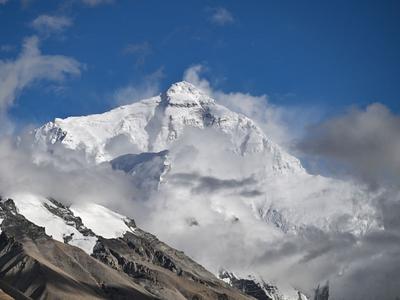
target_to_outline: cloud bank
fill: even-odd
[[[354,108],[351,109],[343,115],[335,117],[315,126],[309,128],[305,137],[299,144],[300,149],[308,154],[331,160],[342,165],[357,176],[362,180],[367,182],[372,186],[377,186],[386,183],[392,183],[399,186],[400,170],[400,117],[390,112],[388,108],[379,103],[375,103],[368,106],[364,109]]]
[[[400,289],[396,283],[400,278],[399,258],[400,250],[400,183],[399,178],[400,162],[398,153],[400,149],[400,116],[392,112],[386,107],[379,103],[374,103],[364,109],[352,108],[343,114],[329,119],[310,127],[303,139],[298,144],[300,150],[308,156],[320,159],[340,168],[342,175],[344,170],[346,179],[352,178],[357,181],[365,183],[372,191],[379,195],[374,200],[374,204],[381,217],[384,227],[383,231],[374,232],[367,235],[356,243],[351,243],[351,247],[345,247],[339,252],[329,252],[331,257],[335,257],[341,261],[347,261],[350,267],[346,270],[346,280],[338,280],[335,287],[347,299],[396,299],[400,294]]]

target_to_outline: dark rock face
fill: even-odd
[[[73,213],[68,207],[64,205],[52,198],[48,198],[48,200],[55,206],[47,205],[45,202],[44,206],[53,214],[63,219],[67,225],[70,225],[75,227],[82,235],[87,236],[95,236],[95,235],[92,230],[85,227],[80,217],[76,217]],[[68,236],[67,239],[68,241]]]
[[[54,240],[46,234],[44,228],[35,225],[18,213],[12,200],[0,201],[0,215],[4,219],[1,225],[0,246],[0,288],[9,295],[17,299],[78,299],[134,299],[154,299],[155,297],[138,285],[131,281],[124,273],[119,273],[86,254],[83,250]]]
[[[321,287],[319,285],[315,291],[314,300],[328,300],[329,298],[329,284],[327,284]]]
[[[0,289],[8,295],[17,299],[219,299],[249,299],[248,297],[219,280],[204,268],[180,252],[160,241],[154,236],[137,228],[133,220],[126,220],[127,224],[133,232],[128,232],[120,239],[106,239],[99,236],[91,257],[79,248],[67,244],[69,237],[64,237],[65,243],[55,241],[45,233],[45,229],[32,223],[19,214],[12,200],[0,201],[0,217],[4,219],[1,225],[0,246]],[[51,198],[52,206],[46,206],[48,210],[79,230],[85,232],[89,235],[94,234],[91,230],[85,227],[80,218],[75,217],[69,209]]]
[[[62,129],[57,127],[54,125],[49,131],[49,135],[48,140],[54,144],[56,142],[62,142],[65,138],[67,134],[67,132],[62,130]]]
[[[238,289],[244,293],[256,299],[263,300],[282,300],[287,299],[279,291],[277,286],[267,283],[263,280],[261,278],[257,279],[249,275],[247,278],[239,278],[234,274],[225,270],[221,270],[218,277],[227,282],[232,286]],[[297,300],[310,299],[299,291],[297,291]],[[326,300],[324,298],[317,300]]]
[[[0,201],[0,216],[3,220],[1,226],[2,232],[6,232],[17,239],[21,238],[26,236],[32,239],[47,239],[51,238],[45,234],[45,229],[34,224],[25,219],[26,218],[19,214],[18,213],[14,203],[11,199],[9,199],[4,201]]]
[[[159,286],[164,290],[172,287],[179,291],[179,297],[183,297],[187,299],[230,299],[247,298],[243,295],[234,293],[230,288],[201,266],[186,256],[180,251],[175,250],[159,240],[154,236],[137,228],[131,233],[127,232],[123,238],[115,239],[109,239],[99,238],[93,252],[92,256],[116,270],[123,272],[132,278],[147,290],[161,298],[163,297],[160,293]]]
[[[232,285],[237,288],[243,292],[257,299],[262,300],[271,300],[273,299],[268,296],[267,296],[264,290],[252,280],[245,279],[241,279],[236,281]]]
[[[275,300],[267,295],[267,290],[271,294],[277,294],[277,288],[271,285],[264,283],[258,283],[251,279],[243,279],[235,277],[233,274],[225,271],[222,271],[219,276],[222,279],[228,280],[231,285],[244,293],[253,297],[259,300]]]
[[[156,281],[156,277],[154,273],[152,273],[150,269],[144,265],[137,262],[129,260],[115,251],[111,249],[104,245],[104,243],[98,242],[94,248],[92,256],[104,263],[108,265],[114,269],[122,271],[128,275],[133,278],[139,278],[148,280],[152,281]]]

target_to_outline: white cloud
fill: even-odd
[[[32,21],[31,26],[40,33],[48,35],[48,34],[55,33],[59,33],[61,32],[72,25],[72,20],[64,16],[39,15],[36,19]]]
[[[7,0],[0,0],[0,5],[3,5],[7,3],[9,1]]]
[[[187,81],[193,84],[204,92],[210,95],[214,94],[213,93],[210,83],[207,79],[201,78],[201,74],[205,71],[205,67],[202,65],[198,64],[190,67],[185,70],[183,76],[183,80]]]
[[[19,143],[17,148],[14,141],[4,137],[0,137],[0,188],[0,193],[2,196],[9,195],[20,192],[25,192],[42,195],[51,196],[65,203],[82,203],[86,201],[101,203],[108,203],[110,199],[114,196],[119,199],[117,205],[128,204],[124,202],[129,200],[136,194],[129,179],[120,174],[112,171],[110,167],[106,166],[93,166],[86,163],[82,153],[70,151],[57,147],[52,153],[38,151],[29,143]],[[132,201],[129,204],[134,205]]]
[[[82,4],[83,2],[84,4],[92,7],[97,6],[103,4],[109,4],[115,2],[112,0],[82,0]]]
[[[64,80],[67,75],[80,75],[81,64],[73,58],[60,55],[42,55],[39,48],[39,39],[35,35],[24,40],[22,51],[15,60],[0,60],[0,119],[5,121],[7,110],[14,102],[17,96],[27,87],[40,80],[47,80],[59,82]]]
[[[159,69],[145,77],[144,81],[138,84],[130,84],[126,86],[120,88],[115,91],[113,95],[113,99],[116,104],[119,105],[129,104],[134,102],[140,100],[152,97],[156,95],[160,92],[160,80],[164,77],[163,68],[159,68]]]
[[[224,25],[230,24],[234,22],[234,18],[231,12],[225,8],[221,7],[217,8],[215,8],[211,17],[211,22],[215,24],[223,26]]]

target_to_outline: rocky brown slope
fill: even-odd
[[[161,242],[154,236],[136,228],[133,233],[127,232],[122,238],[110,239],[98,237],[98,241],[91,256],[76,247],[56,241],[46,234],[44,228],[37,226],[18,213],[12,200],[0,201],[0,216],[3,220],[1,226],[2,232],[0,236],[0,288],[4,293],[4,297],[10,296],[16,299],[219,299],[250,299],[249,297],[230,287],[182,253]]]

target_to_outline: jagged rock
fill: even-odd
[[[130,218],[126,218],[125,220],[124,218],[124,221],[128,228],[133,229],[137,228],[136,227],[136,224],[134,220]]]
[[[245,299],[245,295],[235,294],[224,283],[216,279],[213,275],[178,251],[157,240],[154,236],[141,231],[138,229],[133,233],[127,232],[122,239],[102,239],[100,238],[94,249],[92,256],[115,269],[125,273],[143,286],[149,291],[157,296],[162,297],[160,293],[160,286],[163,289],[170,285],[180,291],[181,295],[188,299]]]
[[[122,238],[116,239],[106,239],[100,238],[95,247],[92,256],[96,258],[115,269],[123,272],[133,278],[151,292],[157,294],[158,290],[154,290],[154,286],[165,286],[172,283],[187,299],[203,299],[203,297],[210,299],[235,299],[243,297],[234,294],[226,285],[205,269],[185,255],[183,252],[175,250],[164,243],[158,240],[155,236],[136,228],[133,233],[127,232]],[[207,290],[207,296],[203,296],[199,293],[199,289],[203,289]]]
[[[296,296],[292,294],[290,298],[286,296],[282,295],[277,286],[266,282],[260,277],[250,276],[250,275],[245,278],[241,278],[237,276],[233,273],[222,269],[219,273],[219,278],[220,278],[232,286],[253,297],[259,300],[286,300],[290,299],[303,300],[309,300],[304,294],[299,291],[293,290],[296,294]]]
[[[322,286],[318,286],[316,290],[315,291],[314,300],[328,300],[329,298],[329,285],[328,283]]]
[[[66,206],[52,198],[49,197],[48,199],[54,206],[49,205],[46,203],[43,204],[50,212],[64,220],[66,224],[75,227],[82,235],[87,236],[96,236],[94,232],[90,229],[89,229],[85,226],[84,225],[81,218],[79,217],[74,216],[73,212]]]
[[[269,296],[268,292],[273,293],[277,292],[277,290],[274,286],[263,283],[259,283],[250,278],[246,279],[238,278],[232,273],[225,271],[221,271],[219,275],[220,278],[227,282],[232,286],[238,289],[244,293],[249,295],[259,300],[276,300]]]
[[[26,219],[16,211],[15,206],[12,200],[0,202],[1,212],[4,219],[1,225],[2,232],[0,236],[0,288],[11,296],[17,299],[61,299],[77,299],[78,295],[82,299],[112,299],[118,296],[118,299],[153,299],[152,295],[126,277],[89,256],[81,249],[58,242],[45,234],[44,228],[37,226]],[[103,281],[111,288],[112,294],[108,289],[108,294],[99,287]]]

